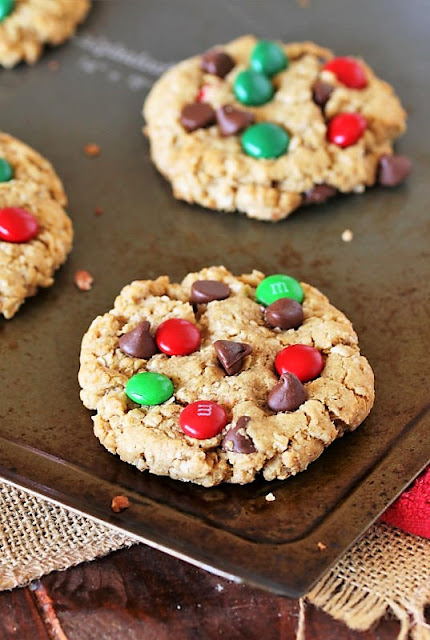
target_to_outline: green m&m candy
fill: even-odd
[[[283,48],[274,41],[260,40],[255,46],[251,54],[250,63],[253,70],[271,76],[287,68],[288,64],[288,58]]]
[[[14,7],[14,0],[0,0],[0,22],[10,14]]]
[[[249,155],[256,158],[275,158],[280,156],[287,152],[289,144],[289,135],[282,127],[276,124],[267,122],[262,122],[249,127],[241,136],[241,142],[244,152]]]
[[[138,404],[145,405],[157,405],[162,403],[169,399],[173,394],[174,388],[172,381],[165,375],[154,372],[141,372],[131,377],[127,383],[125,391],[127,396],[133,401]]]
[[[283,274],[275,274],[267,277],[261,281],[256,290],[256,300],[261,304],[267,306],[282,298],[290,298],[300,303],[303,301],[304,295],[303,290],[299,282],[290,276]]]
[[[274,89],[270,80],[266,75],[252,70],[246,70],[239,73],[236,77],[233,88],[237,100],[243,104],[251,106],[258,106],[270,101],[274,93]]]
[[[6,182],[12,179],[13,177],[13,170],[9,162],[5,159],[0,157],[0,183],[2,182]]]

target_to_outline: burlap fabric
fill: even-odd
[[[373,525],[358,543],[340,559],[334,568],[325,575],[305,598],[343,622],[353,629],[366,631],[388,610],[401,620],[400,640],[410,637],[414,640],[430,640],[430,628],[424,621],[424,608],[430,601],[430,541],[410,535],[384,525]],[[116,530],[4,483],[0,487],[0,590],[22,586],[54,570],[62,570],[82,562],[95,559],[112,551],[135,543],[135,539]],[[306,637],[302,622],[299,626],[298,637]]]

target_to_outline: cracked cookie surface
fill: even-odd
[[[202,56],[196,56],[180,63],[167,71],[153,87],[144,105],[145,131],[150,141],[152,158],[159,171],[172,183],[174,197],[219,210],[244,212],[250,217],[272,221],[283,219],[302,204],[321,201],[338,192],[360,192],[377,181],[380,158],[393,155],[393,142],[405,129],[406,114],[390,85],[376,77],[370,67],[361,60],[357,60],[366,78],[367,86],[357,89],[345,86],[332,71],[324,70],[324,64],[333,59],[332,51],[309,42],[282,45],[290,64],[271,78],[274,90],[273,98],[258,106],[246,106],[245,111],[258,123],[270,122],[283,128],[290,137],[288,151],[275,158],[255,158],[244,153],[239,135],[228,135],[220,130],[225,124],[218,111],[226,105],[244,111],[244,104],[238,100],[235,85],[238,75],[248,67],[252,51],[258,41],[252,36],[245,36],[219,48],[235,62],[223,78],[202,68]],[[356,142],[344,148],[328,140],[328,124],[336,115],[352,112],[365,119],[365,130]],[[322,90],[327,85],[330,91],[322,106],[314,98],[316,82]],[[206,113],[201,109],[187,114],[181,123],[181,111],[188,105],[205,104]],[[321,186],[326,190],[315,193],[314,189]],[[214,108],[212,117],[208,107]]]
[[[374,401],[374,384],[373,373],[366,359],[360,355],[357,337],[349,320],[314,287],[303,283],[303,321],[298,328],[285,330],[268,326],[262,306],[255,299],[256,289],[265,276],[257,271],[236,277],[223,267],[212,267],[186,276],[180,284],[171,283],[165,275],[153,281],[135,281],[122,290],[111,311],[95,319],[82,340],[79,378],[82,400],[86,408],[97,411],[93,418],[95,434],[107,449],[140,470],[209,486],[224,482],[244,484],[253,481],[260,472],[266,480],[284,479],[303,470],[323,452],[324,448],[345,432],[355,429],[368,415]],[[306,345],[321,354],[323,367],[318,376],[303,384],[306,398],[295,411],[278,411],[268,408],[268,396],[280,380],[274,364],[277,354],[290,345]],[[159,324],[171,319],[180,319],[192,323],[201,333],[201,345],[188,355],[170,356],[151,347],[147,359],[129,355],[120,348],[120,339],[141,325],[157,340]],[[198,401],[218,403],[225,411],[228,423],[214,436],[200,439],[187,435],[181,427],[181,415],[185,408]],[[173,396],[156,406],[140,406],[126,395],[127,382],[142,371],[165,375],[173,384]],[[247,344],[238,372],[227,375],[214,344]],[[227,297],[192,304],[192,286],[201,281],[222,283],[230,289]]]
[[[14,179],[9,182],[0,183],[0,214],[17,208],[28,213],[38,226],[38,230],[34,237],[24,242],[0,240],[0,312],[7,320],[14,315],[27,297],[34,295],[38,287],[48,287],[54,283],[53,272],[64,262],[72,246],[73,232],[71,221],[60,204],[49,196],[45,185]],[[0,219],[0,239],[7,230]]]
[[[85,17],[91,5],[90,0],[14,0],[11,11],[0,22],[0,65],[10,68],[22,61],[32,64],[39,58],[45,45],[57,45],[63,42],[73,35],[78,25]]]

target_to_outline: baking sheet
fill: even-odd
[[[113,0],[96,3],[74,41],[48,52],[35,67],[0,72],[1,129],[19,137],[48,157],[64,180],[75,228],[75,248],[52,288],[27,301],[13,321],[0,321],[0,471],[3,478],[130,532],[150,544],[209,569],[288,595],[301,595],[369,525],[428,461],[428,295],[428,203],[429,129],[427,120],[429,7],[420,2],[329,0],[322,2],[202,0]],[[304,473],[288,481],[206,489],[141,473],[107,453],[93,436],[90,414],[80,403],[77,376],[80,339],[94,317],[110,309],[120,288],[135,278],[151,278],[167,273],[175,282],[188,272],[213,264],[223,264],[237,274],[257,268],[267,273],[283,271],[317,286],[354,322],[363,352],[375,370],[377,399],[370,417],[358,431],[336,442]],[[290,219],[275,225],[249,220],[238,214],[218,214],[173,200],[169,186],[150,163],[140,112],[143,99],[156,77],[171,63],[248,32],[285,41],[312,39],[342,54],[362,55],[379,75],[394,85],[410,115],[408,132],[396,147],[413,158],[415,170],[407,184],[392,190],[376,188],[361,196],[340,197],[325,205],[296,212]],[[72,278],[77,269],[87,269],[95,276],[94,288],[88,292],[77,291]],[[110,511],[111,496],[121,493],[129,495],[132,507],[119,515]],[[89,142],[100,144],[101,156],[86,158],[82,148]],[[340,236],[346,228],[354,232],[353,242],[343,243]],[[276,496],[274,503],[264,500],[269,491]],[[102,216],[94,216],[96,206],[103,208]]]

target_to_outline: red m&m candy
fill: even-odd
[[[39,223],[33,214],[24,209],[16,207],[7,207],[0,210],[0,239],[12,243],[25,243],[35,237],[39,230]]]
[[[323,70],[328,70],[335,74],[338,80],[343,84],[349,88],[362,89],[367,86],[367,78],[363,68],[355,59],[348,57],[336,57],[327,63],[323,68]]]
[[[323,359],[321,353],[313,347],[299,344],[286,347],[277,354],[275,361],[275,367],[280,375],[287,372],[292,373],[298,377],[301,382],[306,382],[315,378],[320,374],[323,367]]]
[[[220,433],[227,423],[227,414],[222,406],[212,401],[199,400],[188,405],[181,413],[179,419],[179,424],[186,435],[199,439],[205,439],[210,438]]]
[[[195,351],[199,348],[201,340],[200,332],[195,324],[183,319],[173,318],[165,321],[158,326],[155,337],[157,345],[160,351],[170,356],[179,355],[188,355]]]
[[[340,113],[332,118],[328,125],[327,136],[329,141],[343,148],[353,145],[358,141],[365,131],[367,124],[366,120],[361,114],[355,113]]]

